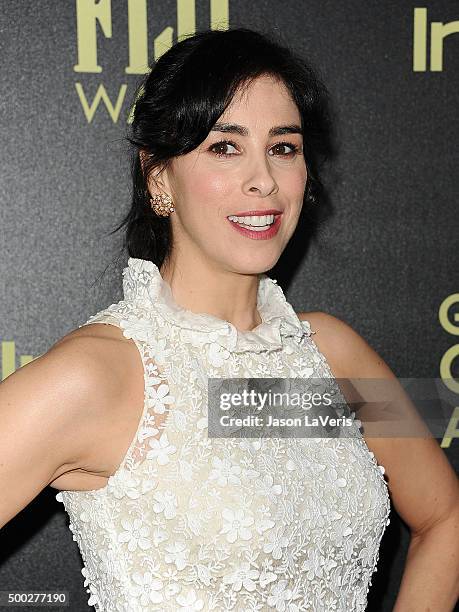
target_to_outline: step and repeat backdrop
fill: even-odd
[[[457,169],[459,129],[459,7],[457,1],[300,0],[98,0],[1,0],[1,47],[0,248],[0,372],[2,380],[50,348],[53,343],[102,308],[122,298],[121,270],[126,264],[120,233],[110,234],[130,207],[130,169],[126,142],[135,90],[148,69],[175,41],[201,30],[246,26],[274,36],[311,62],[330,91],[335,116],[336,152],[323,173],[328,196],[315,239],[304,246],[301,259],[284,257],[276,268],[276,277],[297,311],[323,310],[345,320],[379,352],[399,378],[440,378],[457,397],[438,440],[455,469],[459,462],[459,173]],[[88,610],[81,560],[61,505],[55,499],[56,490],[48,487],[0,531],[0,590],[68,590],[71,610]],[[369,595],[368,611],[391,611],[397,594],[409,540],[408,528],[394,513],[382,542],[379,564]]]

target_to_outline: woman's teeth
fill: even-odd
[[[230,216],[227,218],[231,221],[255,231],[264,231],[270,227],[274,222],[274,215],[266,215],[264,216],[248,216],[244,217]]]

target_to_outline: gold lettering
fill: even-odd
[[[179,41],[196,33],[195,4],[195,0],[177,0],[177,40]]]
[[[212,30],[228,30],[229,24],[229,5],[228,0],[211,0],[210,7],[210,26]]]
[[[2,352],[2,380],[14,372],[16,368],[15,361],[15,341],[2,341]]]
[[[106,38],[112,38],[112,23],[111,0],[76,0],[78,62],[74,67],[75,72],[102,73],[102,68],[98,63],[98,51],[97,46],[98,24]],[[129,62],[125,70],[125,74],[146,74],[149,70],[149,49],[147,0],[128,0],[128,42]],[[177,41],[182,40],[196,33],[196,19],[195,0],[177,0]],[[210,13],[211,29],[229,29],[229,0],[210,0]],[[154,40],[154,62],[173,45],[173,28],[168,25]]]
[[[173,41],[173,28],[168,25],[154,40],[154,57],[155,61],[159,59],[161,55],[171,48]]]
[[[76,4],[77,22],[77,33],[78,63],[74,67],[74,72],[101,73],[103,68],[97,63],[97,22],[98,22],[105,37],[112,38],[111,0],[77,0]]]
[[[449,448],[450,445],[453,438],[459,438],[459,407],[455,407],[451,418],[449,422],[445,433],[440,445],[443,448]]]
[[[415,8],[414,11],[413,45],[413,71],[420,72],[426,71],[427,51],[427,8]]]
[[[439,311],[439,320],[444,330],[451,334],[459,336],[459,317],[459,313],[453,313],[453,320],[458,323],[458,325],[455,325],[450,322],[448,315],[449,308],[453,305],[459,305],[459,292],[446,297],[440,306]]]
[[[442,358],[440,364],[440,375],[444,383],[449,389],[455,393],[459,394],[459,383],[452,377],[451,366],[455,358],[459,357],[459,344],[449,348],[445,353]]]
[[[147,19],[147,9],[146,0],[128,0],[128,21],[129,43],[129,64],[124,71],[128,74],[144,74],[148,72],[148,42]]]
[[[148,33],[148,20],[146,0],[128,0],[129,53],[129,64],[125,70],[126,74],[146,74],[149,70]],[[182,40],[196,33],[196,19],[195,0],[177,0],[177,41]],[[227,30],[229,26],[229,9],[228,0],[210,0],[210,13],[211,29],[218,29]],[[164,52],[170,49],[173,43],[173,27],[167,26],[159,35],[154,38],[154,61],[158,60]]]
[[[451,366],[453,362],[459,355],[459,343],[447,350],[443,356],[440,363],[440,375],[445,386],[455,393],[459,393],[459,384],[452,376]],[[459,292],[446,297],[441,304],[439,310],[439,320],[444,330],[453,335],[459,335],[459,325],[454,325],[449,318],[448,313],[451,306],[459,304]],[[459,431],[458,427],[459,419],[459,407],[455,407],[449,422],[441,444],[441,448],[448,448],[451,443],[451,439],[459,437]],[[454,313],[452,317],[454,321],[459,323],[459,313]]]
[[[439,22],[432,22],[431,27],[431,58],[430,71],[443,71],[443,40],[448,36],[455,33],[459,33],[459,21],[453,21],[446,24]]]
[[[22,367],[25,365],[26,365],[35,359],[33,356],[34,355],[20,355],[20,367]]]
[[[90,106],[81,83],[75,83],[77,93],[88,123],[91,123],[100,102],[102,100],[110,115],[115,124],[118,120],[119,116],[124,99],[126,94],[127,86],[126,84],[121,85],[117,100],[114,107],[105,89],[104,85],[99,85],[93,101]]]
[[[15,343],[14,339],[9,341],[1,341],[1,380],[5,379],[10,375],[16,371],[16,356]],[[37,358],[32,355],[19,355],[20,368]]]

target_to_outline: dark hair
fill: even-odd
[[[247,86],[258,76],[269,75],[281,80],[288,89],[300,112],[304,139],[304,153],[308,175],[304,201],[305,205],[319,202],[323,191],[319,173],[321,163],[327,159],[330,147],[329,132],[328,92],[310,65],[290,50],[268,36],[247,28],[240,27],[228,30],[206,30],[184,39],[177,43],[161,56],[137,89],[131,132],[126,138],[132,146],[131,170],[133,183],[132,204],[128,213],[113,233],[126,226],[124,244],[129,256],[153,261],[159,268],[170,254],[172,238],[170,218],[157,216],[151,209],[146,177],[155,169],[163,169],[173,157],[188,153],[201,144],[238,91]],[[143,170],[140,158],[141,149],[146,152]]]

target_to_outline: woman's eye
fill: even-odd
[[[210,149],[213,152],[219,157],[229,157],[233,155],[233,153],[229,153],[225,152],[226,147],[231,147],[235,148],[236,146],[235,144],[228,141],[222,141],[217,143],[216,143],[211,146]]]
[[[300,150],[298,146],[292,143],[284,142],[280,142],[271,147],[270,151],[277,151],[274,156],[285,157],[294,157]],[[228,158],[236,154],[232,150],[228,151],[228,147],[231,147],[236,150],[237,145],[230,141],[220,141],[210,146],[209,150],[214,153],[219,157],[223,157]],[[291,150],[285,151],[286,148]]]
[[[286,157],[293,156],[298,153],[299,149],[300,148],[296,145],[292,143],[285,142],[281,142],[273,146],[271,150],[278,150],[281,157]],[[286,152],[285,152],[285,148],[289,148],[291,150]]]

